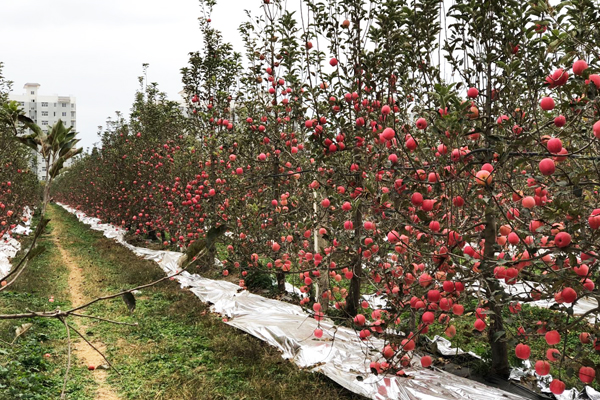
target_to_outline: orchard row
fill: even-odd
[[[553,8],[545,4],[498,1],[477,4],[459,1],[444,14],[439,1],[415,1],[415,7],[400,7],[384,0],[367,5],[359,0],[326,3],[305,0],[302,18],[284,9],[280,1],[264,2],[264,14],[239,27],[246,46],[246,63],[211,25],[211,1],[202,2],[205,14],[200,23],[204,38],[203,52],[191,53],[189,65],[182,69],[187,104],[184,110],[166,99],[154,84],[140,88],[129,119],[119,118],[102,134],[102,146],[76,163],[58,183],[55,198],[104,221],[128,228],[131,234],[159,241],[166,248],[188,248],[193,242],[206,241],[210,251],[199,263],[201,268],[214,269],[216,256],[223,265],[223,275],[238,275],[240,287],[246,287],[249,274],[272,274],[282,292],[287,280],[296,282],[308,296],[301,301],[319,322],[326,315],[347,318],[365,342],[380,336],[386,343],[372,371],[398,373],[410,363],[421,335],[434,328],[454,338],[461,320],[472,319],[471,330],[487,338],[491,371],[503,376],[522,359],[533,358],[538,375],[553,374],[552,391],[560,394],[566,385],[592,384],[598,363],[600,329],[588,319],[599,311],[591,309],[585,317],[573,316],[573,308],[582,298],[597,299],[600,210],[598,206],[600,115],[600,71],[595,10],[579,0]],[[532,320],[526,304],[542,300],[554,300],[551,317],[544,321]],[[224,225],[228,232],[215,247],[206,235],[209,230]],[[365,298],[373,294],[382,295],[388,306],[376,310]],[[572,335],[582,346],[566,345]],[[427,368],[432,360],[426,356],[421,362]],[[328,332],[315,330],[318,339]]]
[[[31,158],[32,154],[23,147],[19,146],[14,139],[15,133],[12,127],[0,123],[0,240],[3,240],[11,235],[12,230],[23,221],[26,206],[32,208],[39,201],[39,186],[35,172],[32,168]],[[4,111],[4,106],[7,101],[10,87],[9,82],[5,80],[2,74],[2,64],[0,63],[0,108],[0,116]]]

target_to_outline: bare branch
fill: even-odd
[[[86,318],[94,319],[107,322],[114,324],[120,325],[124,325],[137,327],[140,324],[136,323],[130,323],[111,320],[95,316],[82,314],[71,312],[69,315]]]
[[[100,354],[107,363],[112,369],[114,369],[117,374],[121,375],[121,374],[110,362],[102,352],[98,349],[91,343],[77,330],[71,326],[69,325],[71,329],[77,333],[83,340],[99,354]]]
[[[71,344],[70,330],[69,326],[63,318],[59,318],[63,323],[65,326],[67,334],[68,348],[68,355],[67,366],[64,377],[63,386],[61,394],[61,400],[66,399],[66,387],[71,366],[72,353],[71,349],[72,343]]]

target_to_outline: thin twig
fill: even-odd
[[[93,300],[87,303],[64,312],[67,314],[70,314],[78,310],[89,307],[91,305],[97,302],[121,296],[127,293],[153,286],[161,282],[172,278],[177,276],[181,274],[185,271],[199,258],[204,254],[199,254],[195,257],[180,271],[175,274],[161,278],[153,282],[146,284],[133,288],[111,295],[100,297]]]
[[[117,324],[136,326],[138,325],[108,320],[83,314],[76,314],[74,312],[87,307],[97,302],[110,299],[115,298],[134,291],[153,286],[161,282],[179,275],[186,271],[196,260],[205,253],[202,252],[196,257],[181,270],[175,274],[167,276],[147,284],[139,286],[111,295],[100,297],[78,307],[65,311],[57,310],[51,313],[45,312],[33,312],[17,314],[12,314],[0,315],[0,320],[7,319],[35,318],[37,317],[54,318],[58,318],[62,320],[62,318],[72,315],[83,317],[93,318]]]
[[[100,354],[107,363],[112,369],[114,369],[117,374],[121,375],[121,374],[110,362],[102,352],[98,349],[83,336],[79,331],[74,328],[70,326],[70,328],[74,331],[91,347],[99,354]]]
[[[63,386],[61,394],[61,399],[66,399],[66,387],[71,366],[71,360],[72,356],[71,352],[71,348],[72,342],[71,344],[70,330],[69,326],[63,318],[59,318],[63,323],[65,326],[67,332],[68,348],[68,353],[67,368],[64,377]]]
[[[6,289],[10,286],[18,279],[21,274],[26,268],[28,264],[29,260],[27,260],[23,263],[20,263],[21,266],[22,264],[22,268],[19,269],[18,272],[14,278],[9,282],[7,282],[7,284],[0,288],[0,291],[2,291]]]
[[[82,314],[71,312],[70,315],[80,317],[89,318],[107,322],[114,324],[132,326],[136,326],[136,327],[140,324],[136,323],[138,322],[134,323],[121,322],[107,319],[95,316]]]

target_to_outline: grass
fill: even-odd
[[[59,399],[62,386],[66,363],[66,349],[67,345],[65,329],[59,321],[52,319],[25,319],[23,320],[0,320],[0,365],[0,400],[26,399],[31,400]],[[51,227],[47,227],[46,231],[40,239],[39,244],[46,247],[46,251],[32,261],[17,282],[7,290],[0,293],[0,313],[6,314],[22,312],[28,309],[39,311],[52,310],[57,307],[65,308],[69,307],[67,284],[67,271],[62,264],[56,247],[49,235]],[[93,382],[85,371],[73,370],[66,390],[70,400],[89,399],[94,389]],[[33,323],[32,328],[15,341],[14,345],[6,345],[14,340],[16,327],[26,323]],[[24,252],[16,256],[15,265]],[[48,301],[51,295],[56,300],[52,303]],[[26,239],[23,248],[29,244]],[[51,357],[43,357],[47,353]]]
[[[121,372],[120,376],[114,371],[109,371],[109,381],[117,390],[122,399],[186,400],[190,399],[304,399],[310,397],[317,399],[359,399],[363,398],[347,391],[323,376],[300,370],[290,362],[282,359],[279,352],[252,337],[226,325],[189,291],[182,290],[175,281],[166,281],[137,295],[137,309],[131,316],[121,299],[99,303],[88,310],[88,313],[115,320],[140,323],[137,328],[100,322],[86,322],[88,337],[100,338],[106,346],[109,358]],[[74,216],[57,207],[52,207],[51,212],[56,222],[64,225],[64,232],[69,232],[60,243],[82,269],[86,280],[85,293],[88,297],[100,296],[162,277],[163,273],[153,262],[142,260],[123,247],[78,222]]]

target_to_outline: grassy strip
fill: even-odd
[[[138,328],[89,321],[86,334],[90,337],[99,337],[106,344],[108,355],[121,372],[121,377],[112,371],[108,378],[123,399],[187,400],[196,399],[285,399],[290,400],[312,398],[323,400],[334,399],[362,399],[322,376],[300,370],[290,362],[284,361],[276,350],[256,339],[222,323],[219,318],[209,313],[207,307],[191,293],[180,289],[176,282],[168,281],[137,294],[137,309],[131,317],[123,302],[118,299],[93,306],[88,312],[105,318],[140,323]],[[52,213],[64,224],[69,235],[63,239],[63,246],[83,269],[86,279],[86,295],[91,298],[162,277],[163,273],[153,262],[142,260],[126,249],[78,222],[74,216],[54,206]]]
[[[32,323],[33,327],[12,345],[0,342],[0,400],[24,399],[33,400],[59,399],[66,365],[66,333],[62,323],[53,319],[0,320],[0,339],[5,342],[13,342],[16,327],[26,323]],[[67,285],[68,271],[61,262],[60,254],[50,235],[52,227],[52,221],[38,243],[46,247],[46,251],[31,262],[19,280],[5,292],[0,293],[0,313],[18,313],[26,310],[49,311],[58,307],[65,309],[70,306]],[[72,370],[67,392],[69,400],[92,399],[94,384],[86,371]],[[25,252],[21,251],[14,261],[15,265]],[[25,239],[23,245],[24,250],[28,245],[31,239]],[[54,302],[48,300],[53,296]]]

